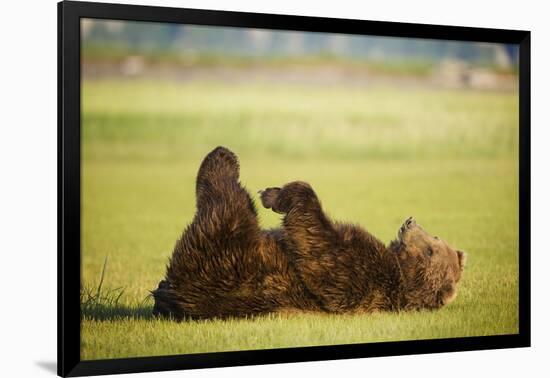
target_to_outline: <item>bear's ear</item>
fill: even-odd
[[[467,254],[465,252],[458,250],[457,249],[457,253],[459,262],[460,269],[463,270],[465,266],[467,258]]]

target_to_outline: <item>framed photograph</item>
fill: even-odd
[[[521,31],[189,9],[64,1],[58,4],[59,214],[58,375],[75,376],[518,347],[530,346],[530,32]]]

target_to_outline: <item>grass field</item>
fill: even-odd
[[[517,94],[427,89],[350,88],[269,84],[173,83],[145,81],[96,80],[83,82],[82,107],[82,327],[81,358],[95,359],[350,343],[518,333],[518,239]],[[402,221],[411,214],[431,233],[468,252],[468,264],[455,302],[439,311],[348,316],[313,315],[271,316],[244,320],[175,322],[151,318],[152,301],[148,294],[162,277],[174,243],[194,214],[194,178],[202,157],[216,145],[228,146],[240,156],[242,181],[253,194],[259,189],[299,179],[311,182],[332,218],[360,223],[386,243],[393,239]],[[262,208],[259,212],[264,227],[277,226],[280,217]]]

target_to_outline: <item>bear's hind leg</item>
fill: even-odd
[[[268,311],[271,305],[265,302],[252,283],[261,268],[257,250],[260,239],[260,229],[255,207],[249,194],[239,182],[239,166],[236,154],[223,147],[217,147],[205,157],[199,169],[196,186],[197,206],[194,218],[176,245],[167,272],[166,279],[177,299],[178,313],[197,318],[204,318],[251,315]],[[171,304],[176,301],[165,295],[169,299]]]
[[[197,211],[194,223],[199,226],[203,232],[213,240],[218,236],[223,236],[230,239],[234,232],[245,236],[247,232],[253,237],[259,230],[256,210],[252,199],[247,191],[239,182],[239,164],[237,156],[231,151],[224,147],[217,147],[204,158],[199,169],[196,181],[196,200]]]
[[[201,200],[207,195],[215,194],[223,190],[227,183],[234,183],[238,182],[239,176],[239,164],[237,156],[227,148],[219,146],[210,152],[203,160],[198,171],[196,182],[196,189],[197,205],[200,206]]]

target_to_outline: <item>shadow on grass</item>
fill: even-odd
[[[81,317],[84,319],[89,319],[99,321],[103,321],[127,319],[148,320],[156,319],[152,313],[152,306],[148,305],[139,305],[134,307],[118,304],[110,305],[106,305],[99,303],[94,303],[92,304],[81,304]]]
[[[152,299],[152,295],[148,295],[140,303],[135,306],[130,306],[119,303],[124,293],[124,288],[107,289],[103,287],[104,280],[106,275],[108,258],[105,257],[100,279],[97,287],[82,287],[80,293],[80,297],[81,319],[88,319],[102,321],[128,319],[143,319],[147,320],[155,318],[152,313],[152,306],[150,303]]]

